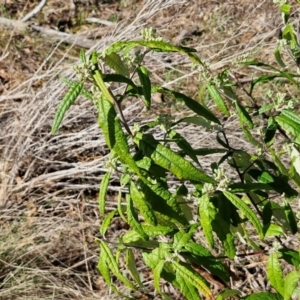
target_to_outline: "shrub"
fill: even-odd
[[[300,262],[299,251],[287,247],[283,241],[284,236],[298,233],[299,214],[295,213],[290,204],[298,195],[300,184],[300,119],[298,115],[296,94],[274,92],[270,83],[277,84],[282,78],[294,91],[299,91],[298,73],[293,72],[293,66],[287,66],[282,55],[282,49],[287,47],[295,63],[299,63],[299,46],[293,26],[289,21],[291,6],[283,2],[280,6],[285,24],[275,54],[279,67],[254,60],[250,61],[243,57],[237,63],[246,67],[257,66],[264,71],[245,85],[229,76],[229,69],[213,75],[206,64],[197,56],[194,49],[173,45],[155,37],[153,30],[145,28],[142,40],[114,43],[102,52],[93,52],[88,57],[81,51],[81,65],[75,68],[79,78],[76,83],[63,79],[70,88],[59,106],[52,128],[52,133],[56,132],[67,110],[80,94],[93,101],[98,113],[98,122],[110,151],[108,170],[101,181],[99,196],[99,211],[104,217],[99,231],[104,238],[97,241],[100,251],[98,268],[107,284],[119,295],[129,299],[129,294],[122,293],[112,282],[117,279],[130,289],[154,296],[145,287],[136,266],[136,248],[142,253],[143,263],[152,270],[155,290],[165,299],[172,299],[161,288],[161,277],[179,290],[186,299],[200,299],[201,295],[208,299],[215,297],[201,269],[211,274],[225,287],[218,294],[217,299],[236,297],[242,299],[290,299],[294,293],[299,293],[297,286],[300,276]],[[199,88],[202,96],[201,101],[196,101],[187,95],[151,82],[151,74],[144,63],[146,55],[150,52],[180,53],[190,59],[193,70],[198,70],[202,79]],[[251,253],[264,253],[267,257],[267,277],[273,289],[246,296],[228,286],[230,275],[222,262],[224,258],[233,260],[237,254],[236,246],[238,238],[246,240]],[[190,112],[189,116],[179,119],[171,115],[161,114],[154,120],[129,126],[122,109],[122,103],[131,97],[142,99],[147,110],[151,110],[152,94],[158,92],[165,96],[167,100],[182,104]],[[193,124],[215,133],[216,141],[220,146],[212,148],[193,148],[187,139],[178,132],[178,125]],[[249,151],[232,145],[223,121],[228,116],[237,118],[245,139],[251,146]],[[106,197],[110,178],[114,173],[119,176],[120,186],[117,208],[106,214]],[[115,215],[121,217],[129,226],[127,232],[119,238],[118,242],[105,240],[105,235]],[[201,156],[214,156],[215,152],[223,155],[217,162],[212,161],[210,170],[201,168]],[[261,250],[258,242],[266,239],[274,243],[269,251]],[[263,102],[254,96],[257,89],[262,89],[270,101]],[[292,265],[294,270],[284,276],[280,260]],[[131,276],[127,276],[119,269],[122,254]],[[121,94],[116,94],[110,86],[114,84],[124,89]],[[211,99],[217,108],[213,112],[204,99]],[[171,191],[170,182],[176,178],[177,186],[175,191]],[[205,237],[205,241],[197,239],[196,234],[200,230]],[[156,133],[162,133],[163,138],[158,138]],[[287,162],[283,164],[282,157],[287,157]],[[221,256],[214,254],[216,247]]]

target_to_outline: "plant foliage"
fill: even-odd
[[[120,291],[112,282],[117,279],[131,290],[137,290],[145,294],[152,294],[145,287],[135,262],[139,253],[132,249],[139,249],[144,264],[152,271],[154,289],[165,299],[172,299],[162,288],[162,280],[167,281],[180,291],[185,299],[226,299],[232,297],[243,299],[291,299],[292,295],[300,292],[296,288],[300,278],[300,261],[299,252],[284,245],[283,237],[298,233],[299,214],[293,210],[290,204],[297,197],[300,186],[300,120],[296,100],[290,95],[267,91],[273,101],[263,103],[254,97],[256,88],[267,88],[281,78],[299,92],[299,75],[293,73],[293,66],[287,66],[282,55],[283,48],[288,49],[295,64],[299,64],[300,48],[293,25],[289,20],[291,6],[282,2],[280,6],[284,21],[281,39],[275,52],[278,68],[259,61],[240,61],[244,67],[258,66],[265,71],[247,84],[241,84],[237,79],[233,80],[225,70],[213,76],[209,69],[191,48],[175,46],[155,37],[152,30],[143,30],[143,40],[114,43],[102,52],[94,52],[87,56],[81,51],[81,65],[75,69],[79,77],[78,82],[63,81],[70,87],[57,111],[52,129],[53,134],[57,131],[66,112],[80,94],[93,101],[98,111],[98,122],[111,153],[108,173],[104,175],[100,185],[99,210],[104,217],[99,231],[103,237],[99,242],[100,254],[98,268],[107,284],[119,295],[129,299],[129,294]],[[237,255],[236,242],[240,236],[248,241],[248,248],[257,251],[259,242],[270,238],[274,245],[269,252],[262,250],[257,252],[269,256],[266,263],[267,277],[273,289],[243,296],[240,292],[229,288],[230,275],[223,264],[224,258],[232,259]],[[199,88],[205,97],[199,101],[177,91],[155,85],[143,59],[152,51],[157,52],[176,53],[187,56],[204,79]],[[152,95],[158,91],[174,104],[182,103],[191,114],[177,121],[173,115],[159,115],[156,120],[130,126],[123,114],[122,103],[129,97],[141,98],[149,111],[152,107]],[[178,124],[192,124],[215,133],[219,147],[194,149],[189,140],[178,132]],[[236,117],[245,140],[253,147],[247,151],[232,144],[223,120],[227,116]],[[118,203],[114,211],[106,212],[106,196],[111,176],[114,172],[120,176],[120,189]],[[104,239],[105,235],[113,219],[120,216],[130,227],[117,243]],[[222,155],[218,162],[212,163],[210,170],[201,168],[201,158],[217,153]],[[217,296],[213,295],[210,280],[212,274],[224,287]],[[285,276],[281,265],[282,261],[293,266],[294,270]],[[216,111],[209,110],[204,99],[210,99],[216,104]],[[119,85],[124,91],[120,94],[113,94],[112,85]],[[153,133],[153,128],[157,132],[162,130],[164,138],[159,140]],[[123,259],[129,272],[127,276],[123,271],[120,263]],[[177,184],[176,191],[171,191],[170,185],[176,179]],[[196,239],[201,231],[206,240]],[[247,97],[250,103],[244,104],[241,97]],[[290,159],[284,164],[282,159],[284,155]],[[281,150],[276,146],[279,140],[281,144]],[[93,85],[88,88],[89,81]],[[127,191],[124,197],[124,187]]]

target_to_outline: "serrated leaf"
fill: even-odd
[[[85,50],[81,48],[80,51],[80,59],[83,64],[86,64],[86,59]]]
[[[220,93],[216,87],[212,84],[207,84],[207,89],[211,97],[215,103],[222,113],[226,115],[226,116],[230,116],[230,114],[226,105]]]
[[[287,201],[284,201],[284,211],[286,218],[287,223],[289,226],[289,230],[290,230],[292,234],[296,234],[298,231],[297,221],[293,211],[290,205]]]
[[[233,183],[228,186],[228,189],[230,189],[230,192],[235,193],[246,193],[256,191],[260,191],[262,190],[269,191],[273,189],[268,185],[263,183]]]
[[[98,122],[103,132],[105,139],[106,143],[110,149],[114,151],[119,157],[122,162],[126,164],[138,175],[142,176],[139,169],[130,153],[129,148],[126,137],[122,129],[122,127],[118,118],[116,112],[112,103],[104,97],[101,97],[98,102]]]
[[[295,140],[293,141],[300,144],[300,124],[299,124],[289,117],[285,115],[281,114],[281,115],[275,117],[276,122],[277,122],[282,129],[291,135],[292,135]]]
[[[245,125],[250,129],[254,128],[253,127],[253,122],[249,114],[245,108],[237,102],[235,104],[237,113],[240,121],[241,126],[243,127]]]
[[[150,240],[146,241],[142,240],[139,233],[138,233],[134,230],[129,230],[122,236],[121,241],[125,246],[135,247],[136,248],[140,248],[144,250],[147,249],[153,249],[158,247],[159,246],[159,242],[155,240]]]
[[[152,135],[146,134],[137,133],[135,137],[134,136],[134,141],[143,152],[145,156],[150,157],[156,164],[169,171],[176,176],[181,180],[188,180],[204,182],[214,183],[214,179],[196,168],[192,164],[170,149],[157,142]]]
[[[191,60],[192,61],[197,64],[203,65],[202,61],[192,52],[196,52],[197,51],[195,49],[181,46],[176,46],[172,44],[161,41],[147,41],[141,40],[143,41],[137,41],[117,42],[115,43],[105,50],[105,53],[108,54],[114,52],[118,52],[126,48],[126,52],[130,51],[130,49],[131,49],[138,46],[146,47],[155,51],[164,52],[176,52],[186,54]]]
[[[234,237],[230,229],[230,224],[223,219],[219,214],[217,214],[212,222],[212,227],[214,232],[215,232],[222,243],[223,246],[226,254],[230,259],[234,258],[236,254],[236,250],[234,242]]]
[[[177,202],[176,198],[172,197],[171,193],[159,184],[154,185],[147,183],[147,184],[139,180],[139,184],[141,189],[145,196],[145,200],[148,201],[154,211],[159,224],[167,226],[174,227],[174,223],[179,226],[184,226],[187,222],[186,218],[182,214],[179,204]]]
[[[152,92],[158,92],[163,94],[167,96],[168,95],[175,99],[175,100],[179,102],[183,102],[186,106],[198,115],[203,117],[208,120],[217,124],[221,125],[221,124],[218,118],[209,110],[193,99],[189,97],[184,94],[170,90],[169,89],[158,86],[153,86],[152,88]]]
[[[172,123],[172,126],[174,126],[180,123],[184,123],[193,124],[204,127],[206,130],[211,131],[221,131],[222,129],[223,128],[219,125],[210,121],[209,121],[203,117],[199,116],[189,116],[191,117],[186,117]]]
[[[180,275],[178,274],[180,273],[176,273],[176,280],[179,284],[180,286],[180,290],[187,300],[201,300],[201,298],[195,287],[189,282],[185,280],[185,278]]]
[[[105,256],[105,261],[107,265],[114,275],[120,280],[128,287],[134,290],[136,290],[136,288],[128,279],[124,277],[120,271],[116,261],[112,253],[107,245],[104,241],[100,241],[100,247],[101,251],[100,258],[102,254],[103,255]]]
[[[140,279],[139,274],[136,267],[136,263],[134,255],[132,249],[126,249],[126,266],[127,268],[130,272],[134,280],[136,281],[140,288],[144,288],[143,284]]]
[[[126,195],[127,205],[127,212],[128,222],[130,226],[132,226],[135,231],[139,234],[142,239],[146,241],[150,239],[149,238],[148,235],[144,232],[143,228],[139,220],[138,221],[138,216],[133,205],[132,199],[131,199],[130,195]]]
[[[117,206],[117,210],[120,216],[125,223],[128,223],[126,218],[124,214],[123,215],[123,210],[125,213],[125,209],[126,211],[124,204],[122,207],[122,187],[121,187],[118,192]]]
[[[143,94],[145,101],[146,108],[148,108],[149,109],[151,105],[151,82],[149,76],[149,72],[144,66],[140,66],[136,69],[142,86]]]
[[[174,235],[174,241],[172,246],[174,250],[175,251],[179,251],[190,241],[193,234],[193,231],[191,231],[188,233],[184,233],[180,231]]]
[[[164,265],[165,262],[162,260],[160,260],[153,270],[154,286],[157,291],[161,294],[162,294],[160,287],[160,279],[161,273],[163,269]]]
[[[110,53],[105,55],[104,60],[105,64],[106,64],[110,67],[117,73],[122,75],[126,77],[130,77],[130,73],[126,66],[119,55],[117,53],[113,52]]]
[[[143,251],[142,256],[143,258],[145,263],[149,268],[154,269],[161,260],[161,257],[159,255],[159,249],[157,248],[150,253],[144,252]]]
[[[139,210],[141,214],[149,224],[153,225],[157,225],[157,221],[150,204],[146,200],[144,195],[137,188],[137,187],[133,181],[131,181],[130,184],[130,196],[138,210]]]
[[[300,270],[300,253],[294,250],[286,248],[284,248],[279,250],[280,258],[284,259],[286,262],[292,265],[298,270]]]
[[[80,92],[80,94],[84,96],[88,99],[93,101],[93,97],[92,93],[90,93],[87,89],[83,88],[82,89]],[[65,78],[60,78],[61,81],[70,87],[75,87],[73,86],[77,85],[77,82],[75,82]]]
[[[119,295],[121,295],[121,294],[113,284],[112,285],[110,273],[108,266],[106,262],[106,258],[108,258],[104,255],[102,256],[100,256],[99,259],[98,265],[97,267],[100,273],[108,286],[115,292]]]
[[[130,79],[120,74],[105,74],[107,73],[103,74],[103,81],[106,82],[111,82],[124,83],[132,87],[133,88],[135,93],[139,92],[138,91],[138,88],[136,84]]]
[[[241,292],[237,290],[227,288],[221,292],[217,297],[216,300],[224,300],[228,298],[229,297],[240,296],[241,294]]]
[[[111,172],[107,172],[103,177],[101,181],[101,183],[99,189],[99,194],[98,198],[99,210],[100,215],[104,215],[105,211],[105,207],[106,201],[107,191],[109,183],[110,178],[111,176]]]
[[[159,225],[155,226],[147,225],[148,224],[144,224],[142,225],[145,232],[149,237],[156,237],[160,235],[165,235],[163,236],[174,233],[174,228],[166,226]]]
[[[210,299],[213,299],[212,291],[210,289],[206,280],[198,273],[187,264],[180,262],[173,261],[172,264],[177,274],[182,277],[188,282],[197,288],[200,292],[202,294],[206,297]]]
[[[283,229],[280,225],[275,224],[271,223],[273,224],[266,225],[268,226],[264,228],[265,233],[265,237],[280,236],[285,234],[284,230]]]
[[[173,142],[174,140],[180,149],[181,148],[184,152],[186,154],[195,162],[199,165],[201,165],[200,164],[196,155],[195,154],[193,149],[189,142],[177,132],[174,130],[170,130],[169,133],[168,133]]]
[[[274,55],[277,62],[282,68],[286,68],[286,66],[283,60],[282,59],[281,55],[280,50],[279,48],[276,48],[275,52],[274,50]]]
[[[66,112],[78,97],[83,87],[83,83],[81,82],[77,82],[79,83],[74,84],[65,95],[60,103],[55,115],[54,120],[52,125],[51,134],[55,134],[59,127],[61,123]]]
[[[100,228],[100,233],[104,236],[113,218],[117,212],[117,210],[114,210],[112,211],[106,215],[104,219],[102,220]]]
[[[185,255],[183,256],[187,259],[189,259],[196,264],[202,266],[209,271],[214,275],[217,276],[225,282],[229,282],[229,276],[221,261],[213,256],[210,251],[201,245],[194,242],[190,242],[185,245],[185,249],[193,256],[188,257]]]
[[[284,296],[284,282],[282,269],[278,259],[278,255],[275,253],[271,253],[269,256],[267,263],[267,276],[271,284],[276,290],[278,292],[283,296]]]
[[[242,130],[247,140],[252,144],[257,147],[262,148],[262,145],[254,138],[249,130],[246,126],[241,126],[242,128]]]
[[[199,210],[200,220],[203,231],[204,234],[208,242],[210,247],[213,248],[214,246],[214,241],[212,227],[211,225],[212,219],[209,212],[210,208],[210,200],[208,195],[206,194],[204,194],[199,200]]]
[[[288,300],[292,299],[292,296],[300,281],[300,273],[297,271],[292,271],[286,275],[284,282],[284,300]]]
[[[293,112],[289,110],[282,110],[281,113],[281,115],[285,116],[291,120],[299,125],[300,125],[300,117],[296,114]]]
[[[261,223],[254,212],[251,209],[242,199],[231,193],[227,191],[225,191],[223,192],[227,199],[229,199],[232,203],[235,206],[246,216],[253,225],[257,231],[261,240],[263,237],[263,229]]]

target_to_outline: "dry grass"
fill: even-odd
[[[0,97],[0,178],[1,182],[0,199],[0,299],[110,299],[114,298],[97,273],[98,250],[94,240],[98,235],[100,220],[97,207],[97,190],[101,179],[106,170],[105,163],[108,153],[102,134],[96,125],[96,113],[88,101],[79,99],[67,114],[62,126],[55,136],[50,136],[50,128],[56,109],[66,90],[58,78],[62,76],[72,79],[72,64],[76,63],[78,49],[61,44],[52,44],[41,39],[36,33],[16,34],[2,30],[1,35],[9,39],[2,40],[0,58],[0,89],[2,93]],[[101,50],[114,41],[137,38],[142,28],[153,26],[166,40],[177,41],[180,36],[181,43],[196,48],[201,58],[205,59],[213,70],[219,70],[230,64],[233,59],[246,52],[254,52],[265,60],[270,61],[277,39],[272,35],[266,38],[262,35],[276,29],[280,23],[280,16],[270,1],[240,1],[239,5],[216,1],[180,1],[168,0],[127,1],[120,5],[115,1],[106,1],[110,4],[100,4],[96,0],[92,5],[79,0],[79,11],[71,30],[92,35],[98,30],[84,22],[85,14],[89,12],[110,20],[118,18],[119,22],[116,28],[96,43],[94,49]],[[187,73],[188,62],[176,55],[153,54],[148,59],[155,80],[168,86],[177,85],[184,91],[197,97],[197,79],[195,73]],[[44,25],[47,19],[69,10],[69,1],[52,0],[35,20]],[[192,133],[190,142],[195,147],[203,147],[213,142],[214,138],[211,133],[201,132],[195,135],[192,127],[186,127],[181,130],[186,134]],[[127,103],[125,114],[132,122],[145,117],[138,102]],[[25,2],[19,1],[14,11],[11,7],[6,13],[16,19],[24,15],[24,10],[29,9]],[[116,219],[108,237],[112,240],[125,230],[125,225]],[[108,210],[115,206],[114,196],[118,183],[113,179],[110,186],[110,198]],[[179,116],[182,108],[158,104],[158,110],[172,110]],[[244,143],[241,135],[232,133],[233,143]],[[242,69],[235,69],[240,79],[250,77],[254,74],[244,74]],[[229,130],[235,126],[234,119],[229,119],[226,125]],[[252,289],[249,282],[243,282],[245,292]],[[182,31],[195,30],[185,36]],[[203,166],[208,166],[211,161],[205,161]],[[264,289],[262,285],[256,289]]]

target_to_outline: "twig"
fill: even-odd
[[[97,43],[96,39],[95,41],[88,39],[85,38],[80,35],[74,35],[50,29],[35,25],[28,25],[23,22],[14,20],[7,19],[2,17],[0,17],[0,25],[17,30],[19,32],[23,32],[29,29],[39,32],[42,36],[48,39],[52,39],[52,40],[78,46],[83,48],[88,49],[92,48]]]
[[[42,9],[45,5],[47,1],[48,0],[42,0],[35,8],[19,21],[24,22],[25,22],[32,18],[34,16],[42,10]]]

